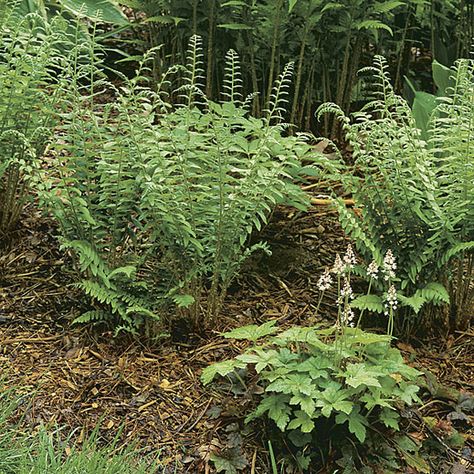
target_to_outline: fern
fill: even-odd
[[[41,16],[32,14],[20,19],[14,13],[14,4],[8,2],[2,9],[0,23],[0,38],[2,45],[0,53],[0,233],[3,238],[17,225],[25,202],[31,197],[28,189],[42,186],[37,172],[40,167],[39,160],[51,135],[51,131],[54,126],[53,119],[56,93],[48,90],[56,81],[52,71],[63,60],[57,49],[58,44],[67,38],[60,19],[46,24]]]
[[[116,88],[101,75],[102,53],[96,44],[84,44],[72,50],[67,69],[74,81],[60,83],[63,98],[60,129],[64,136],[58,159],[62,176],[44,196],[61,225],[63,246],[74,254],[81,279],[78,284],[100,313],[100,321],[106,321],[118,328],[136,331],[143,322],[158,320],[158,316],[183,315],[200,330],[210,325],[219,312],[229,286],[246,260],[256,251],[270,252],[266,243],[249,244],[253,230],[260,230],[277,204],[285,202],[305,210],[310,200],[292,180],[310,169],[316,177],[331,163],[313,151],[311,135],[282,137],[283,125],[274,123],[282,116],[293,65],[288,65],[275,84],[271,110],[267,119],[249,117],[248,109],[242,104],[240,70],[237,54],[229,51],[223,87],[224,99],[221,103],[210,101],[203,92],[202,40],[192,36],[188,49],[186,66],[174,68],[167,77],[182,73],[184,85],[170,92],[171,80],[162,80],[161,85],[167,90],[150,90],[146,76],[153,52],[141,61],[135,77],[128,79],[120,90]],[[113,92],[117,99],[104,105],[97,100],[105,90]],[[170,93],[181,96],[183,102],[175,108],[165,101]],[[77,321],[98,320],[98,313],[87,313]]]
[[[195,35],[190,38],[186,57],[187,59],[185,79],[185,83],[186,85],[184,89],[188,91],[188,95],[186,97],[187,102],[186,103],[188,107],[192,106],[195,102],[197,97],[203,98],[204,82],[203,53],[202,50],[202,41],[201,37]]]
[[[404,294],[402,303],[417,313],[428,303],[452,305],[461,321],[467,304],[466,297],[458,294],[454,287],[468,289],[470,285],[454,279],[460,278],[472,281],[473,276],[470,264],[474,231],[474,170],[471,164],[474,158],[473,146],[474,134],[473,68],[472,61],[460,60],[454,70],[455,87],[450,96],[438,105],[428,130],[429,141],[423,140],[408,104],[394,92],[389,80],[386,61],[378,56],[373,67],[364,70],[374,74],[373,93],[374,99],[355,115],[353,123],[335,104],[326,104],[320,108],[319,114],[334,113],[340,122],[352,147],[356,171],[343,177],[345,188],[353,194],[362,218],[336,201],[342,227],[355,241],[359,249],[367,259],[375,258],[380,265],[380,257],[390,248],[398,258],[398,277]],[[441,288],[440,283],[450,287],[451,297]],[[455,259],[460,270],[452,271]]]

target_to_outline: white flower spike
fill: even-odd
[[[391,285],[388,290],[385,305],[385,315],[388,315],[390,310],[396,311],[398,307],[397,291],[394,285]]]
[[[397,268],[397,266],[395,258],[391,250],[389,249],[386,254],[384,260],[383,264],[383,268],[385,276],[385,280],[387,280],[395,278],[395,271]]]
[[[346,254],[344,256],[344,262],[347,268],[352,269],[356,263],[356,258],[355,254],[351,245],[349,244],[347,248]]]
[[[324,273],[320,277],[317,283],[317,287],[319,291],[325,291],[329,289],[331,287],[332,283],[332,278],[328,269],[326,269]]]
[[[337,254],[335,260],[332,270],[331,270],[333,274],[339,275],[343,274],[345,270],[345,266],[339,254]]]
[[[377,279],[378,279],[379,267],[376,261],[374,259],[369,265],[367,268],[367,274],[370,278]]]

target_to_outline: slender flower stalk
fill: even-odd
[[[392,337],[394,325],[394,312],[397,310],[398,306],[397,292],[395,287],[392,283],[387,292],[385,304],[385,310],[384,312],[387,317],[388,315],[388,320],[387,333]]]

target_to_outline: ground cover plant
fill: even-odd
[[[246,423],[264,416],[269,418],[284,435],[283,445],[292,445],[297,467],[303,470],[327,457],[330,444],[338,444],[340,453],[356,447],[355,440],[362,449],[376,439],[381,443],[384,429],[399,431],[400,410],[419,401],[417,379],[422,374],[405,363],[399,351],[390,346],[393,321],[397,308],[397,295],[393,283],[397,266],[391,251],[385,256],[381,276],[386,276],[385,313],[388,319],[387,335],[365,332],[359,328],[361,314],[356,316],[353,309],[354,294],[351,285],[351,275],[357,260],[350,245],[342,259],[338,254],[333,266],[319,278],[318,287],[322,294],[337,280],[337,316],[335,324],[329,328],[293,326],[285,331],[280,331],[273,320],[258,326],[254,325],[241,327],[224,334],[224,337],[252,342],[244,352],[233,359],[216,363],[204,369],[201,378],[204,384],[212,382],[218,375],[242,384],[247,393],[260,393],[258,406],[246,417]],[[397,466],[392,450],[401,450],[404,438],[395,438],[385,448],[386,459],[381,448],[378,463],[393,468]],[[373,261],[367,271],[374,279],[379,277],[379,269]],[[362,453],[351,456],[362,460],[360,467],[372,472]],[[246,375],[254,375],[248,385],[243,379]],[[354,440],[347,441],[351,434]],[[357,469],[357,461],[352,467]]]

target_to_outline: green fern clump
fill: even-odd
[[[32,14],[22,18],[15,17],[12,5],[7,3],[2,9],[0,20],[0,38],[2,45],[0,52],[0,235],[2,239],[16,226],[25,203],[29,197],[29,189],[40,184],[38,180],[39,159],[43,153],[54,125],[52,120],[56,94],[51,89],[55,81],[53,70],[60,62],[57,46],[64,38],[64,29],[61,21],[44,22],[40,16]]]
[[[153,51],[143,60],[134,79],[123,78],[123,87],[115,88],[100,73],[101,53],[96,46],[81,44],[73,51],[67,76],[74,79],[61,82],[62,109],[60,130],[63,135],[59,163],[60,179],[52,184],[46,198],[61,226],[63,245],[76,255],[81,272],[87,278],[78,284],[96,303],[97,309],[82,316],[76,321],[110,320],[118,327],[136,331],[142,322],[166,313],[186,318],[198,328],[207,327],[218,314],[228,287],[245,260],[256,250],[269,251],[265,243],[249,244],[251,232],[260,230],[277,204],[285,202],[302,209],[310,203],[307,196],[293,181],[308,172],[318,174],[329,163],[312,149],[310,136],[283,137],[285,126],[281,121],[292,69],[290,64],[276,83],[267,116],[261,120],[251,117],[248,110],[251,100],[242,98],[239,60],[235,52],[229,52],[224,85],[224,100],[219,103],[208,100],[203,91],[204,80],[200,37],[192,37],[185,66],[173,67],[165,76],[158,90],[150,90],[146,76]],[[105,93],[114,95],[114,100],[104,104],[98,98]],[[167,99],[170,93],[179,98],[179,105],[171,106]],[[176,90],[170,84],[181,81]]]
[[[373,70],[376,78],[376,98],[359,113],[355,114],[352,123],[337,106],[330,104],[322,106],[319,113],[334,112],[342,123],[348,140],[353,149],[354,169],[344,177],[344,185],[353,194],[361,213],[361,217],[344,207],[342,202],[336,201],[343,227],[348,234],[353,237],[364,256],[382,263],[382,257],[390,248],[399,261],[397,273],[406,303],[417,314],[427,302],[440,303],[451,302],[450,322],[453,327],[466,325],[472,302],[473,204],[474,200],[473,185],[474,96],[473,63],[467,59],[459,61],[452,72],[456,86],[450,98],[440,101],[434,112],[428,130],[428,141],[422,140],[422,133],[416,126],[412,111],[404,100],[395,94],[388,79],[387,66],[383,58],[378,58]],[[411,325],[414,321],[406,318],[405,323]],[[444,285],[450,290],[449,295],[440,284]],[[457,271],[452,267],[457,260]]]

